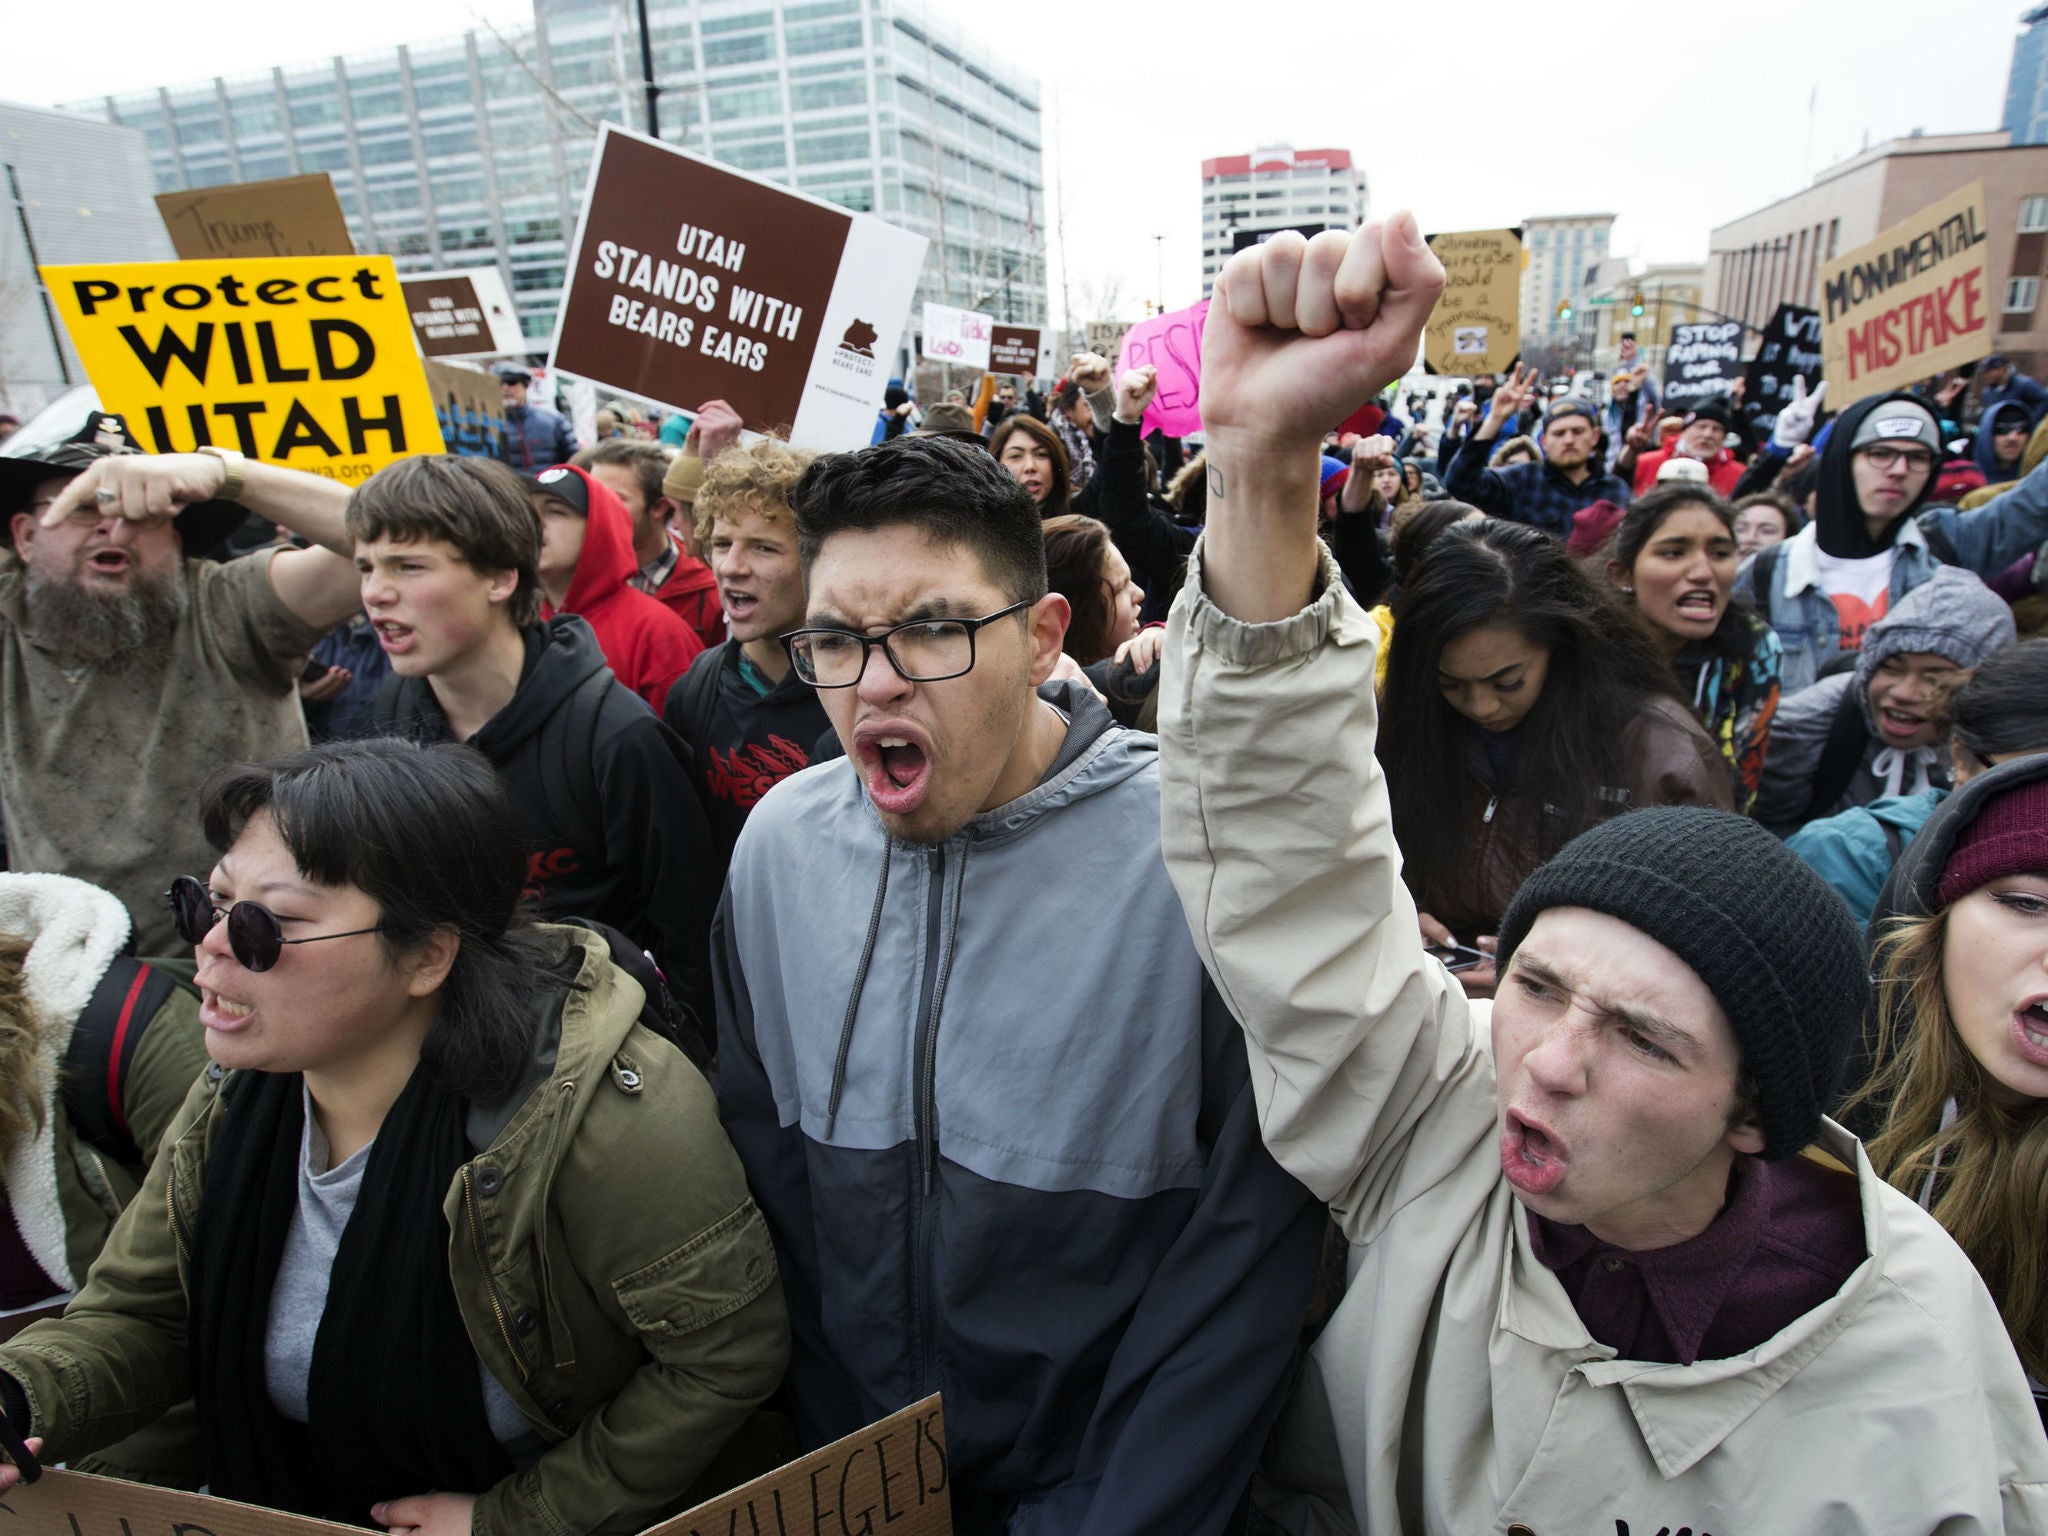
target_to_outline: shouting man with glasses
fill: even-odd
[[[792,1398],[806,1443],[820,1445],[933,1392],[944,1393],[955,1527],[962,1531],[1221,1532],[1244,1497],[1298,1334],[1320,1240],[1321,1214],[1260,1146],[1243,1042],[1203,973],[1161,861],[1156,738],[1120,729],[1085,687],[1049,683],[1069,616],[1065,599],[1048,593],[1038,510],[1017,482],[983,450],[942,437],[907,437],[816,461],[791,490],[807,596],[804,626],[785,637],[795,670],[815,688],[848,755],[787,777],[758,803],[739,838],[712,951],[720,1025],[721,1109],[776,1238],[793,1318]]]
[[[2038,471],[1971,512],[1927,503],[1945,450],[1933,410],[1915,393],[1894,393],[1856,402],[1835,419],[1819,458],[1814,518],[1802,531],[1752,557],[1738,576],[1736,591],[1773,625],[1782,643],[1786,697],[1811,684],[1836,654],[1860,649],[1864,632],[1907,592],[1926,582],[1942,564],[1956,565],[1989,578],[2048,540],[2048,477]]]

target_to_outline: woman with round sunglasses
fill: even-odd
[[[782,1376],[789,1339],[772,1246],[704,1080],[675,1047],[639,1023],[645,993],[613,964],[603,935],[529,922],[519,910],[526,863],[519,814],[490,765],[470,748],[386,740],[328,744],[267,766],[225,769],[206,788],[201,819],[221,857],[207,878],[174,886],[175,917],[196,948],[209,1065],[169,1129],[141,1197],[126,1212],[70,1310],[0,1349],[0,1409],[45,1455],[70,1459],[128,1431],[189,1394],[196,1397],[206,1480],[213,1494],[297,1514],[444,1535],[641,1529],[713,1490],[706,1468]]]

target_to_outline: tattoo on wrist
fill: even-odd
[[[1219,501],[1225,498],[1225,481],[1219,466],[1210,465],[1207,472],[1208,494]]]

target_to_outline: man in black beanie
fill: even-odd
[[[1315,444],[1322,427],[1405,369],[1444,276],[1404,214],[1352,236],[1283,237],[1234,257],[1217,281],[1202,348],[1211,502],[1164,644],[1160,718],[1164,853],[1204,961],[1247,1036],[1263,1138],[1282,1166],[1326,1202],[1351,1244],[1347,1287],[1269,1441],[1261,1501],[1283,1530],[1502,1532],[2004,1531],[2048,1526],[2048,1444],[1997,1310],[1969,1261],[1922,1209],[1874,1176],[1858,1142],[1822,1115],[1869,994],[1859,933],[1838,898],[1774,837],[1724,811],[1625,808],[1569,843],[1519,890],[1500,927],[1498,993],[1477,1003],[1422,945],[1375,753],[1374,624],[1350,597],[1316,534]]]

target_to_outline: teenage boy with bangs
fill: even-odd
[[[361,583],[361,601],[394,671],[365,713],[358,734],[402,734],[426,741],[465,741],[490,759],[505,778],[527,819],[530,895],[547,918],[587,917],[615,927],[651,953],[679,999],[710,1019],[706,945],[717,894],[708,828],[685,774],[680,743],[613,675],[588,623],[571,613],[540,620],[541,530],[526,481],[493,459],[418,456],[388,466],[352,493],[345,518]]]
[[[1059,657],[1069,609],[1047,586],[1039,515],[1027,492],[982,448],[940,437],[908,437],[813,462],[791,493],[807,595],[805,622],[789,639],[796,671],[815,685],[847,756],[797,772],[766,794],[739,837],[715,940],[723,1115],[775,1235],[793,1320],[792,1401],[808,1445],[842,1436],[931,1392],[944,1392],[955,1529],[976,1532],[1223,1532],[1237,1514],[1297,1340],[1321,1238],[1323,1215],[1259,1146],[1243,1044],[1203,973],[1159,860],[1156,740],[1120,728],[1084,686],[1046,683]]]
[[[1218,280],[1201,350],[1210,483],[1206,530],[1170,619],[1161,684],[1165,854],[1199,947],[1248,1038],[1266,1142],[1330,1209],[1352,1245],[1347,1288],[1274,1435],[1262,1497],[1282,1529],[1310,1532],[1988,1532],[2048,1529],[2048,1444],[1999,1314],[1969,1260],[1914,1201],[1875,1177],[1858,1141],[1823,1116],[1868,995],[1860,934],[1837,896],[1755,822],[1702,807],[1620,813],[1573,841],[1522,885],[1501,925],[1496,999],[1475,1003],[1420,943],[1374,750],[1376,625],[1350,598],[1316,534],[1319,435],[1408,367],[1445,275],[1407,213],[1351,234],[1285,235],[1232,259]]]

